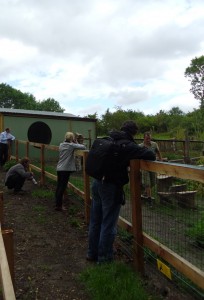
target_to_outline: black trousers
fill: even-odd
[[[0,143],[0,165],[3,166],[8,159],[8,144]]]
[[[14,191],[18,191],[21,190],[22,187],[25,181],[25,178],[24,178],[18,174],[14,174],[16,175],[9,176],[5,184],[8,188],[9,189],[14,189]]]
[[[70,174],[73,172],[67,171],[57,171],[57,185],[56,189],[55,196],[56,207],[61,207],[62,205],[63,195],[66,189],[69,180]]]

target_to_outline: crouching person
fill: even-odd
[[[10,168],[6,174],[5,181],[5,187],[6,185],[8,189],[14,189],[14,193],[18,193],[23,191],[22,188],[26,179],[30,180],[33,179],[33,173],[29,171],[29,158],[25,157],[21,159],[19,163]]]

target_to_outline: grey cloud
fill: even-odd
[[[187,55],[192,56],[198,51],[203,40],[203,19],[196,19],[184,27],[172,20],[161,26],[147,29],[146,23],[140,27],[136,21],[140,16],[138,12],[157,8],[165,6],[164,1],[145,0],[141,1],[129,0],[106,1],[114,5],[114,9],[108,12],[96,10],[96,5],[106,3],[102,1],[60,0],[44,0],[40,1],[32,0],[0,0],[1,4],[0,33],[0,38],[6,38],[10,40],[20,41],[23,45],[37,49],[34,54],[19,61],[15,60],[11,62],[2,59],[1,64],[0,78],[4,81],[12,78],[20,80],[29,91],[29,80],[33,95],[37,94],[35,90],[40,93],[45,87],[44,79],[46,78],[46,88],[49,88],[50,80],[61,72],[60,78],[54,83],[63,82],[65,87],[68,72],[67,67],[68,63],[75,63],[90,66],[88,76],[84,76],[69,92],[64,88],[63,93],[67,94],[67,100],[72,92],[79,97],[85,91],[90,90],[90,95],[98,99],[104,96],[111,99],[115,105],[130,105],[136,103],[141,103],[149,99],[149,94],[141,90],[125,91],[125,87],[139,85],[148,86],[148,80],[160,78],[167,72],[170,64],[176,66],[177,61]],[[171,9],[176,2],[175,0],[168,0],[165,5]],[[190,9],[187,4],[195,2],[183,1],[184,9]],[[108,95],[109,91],[118,89],[118,93]],[[50,70],[52,65],[56,65],[52,74]],[[48,74],[42,78],[41,73]],[[53,97],[48,90],[48,96]],[[56,90],[52,93],[62,93]],[[15,58],[15,48],[13,54]]]
[[[153,58],[157,60],[162,60],[166,59],[169,60],[177,58],[184,55],[192,53],[201,47],[201,42],[204,42],[203,35],[204,20],[200,19],[193,24],[186,27],[180,27],[174,23],[168,24],[159,28],[148,35],[141,37],[136,36],[132,41],[129,52],[131,56],[136,55],[143,57]]]
[[[114,99],[115,100],[115,104],[119,106],[121,105],[125,105],[127,106],[141,102],[146,101],[149,99],[149,95],[147,91],[135,89],[135,90],[128,91],[130,90],[120,91],[117,92],[119,93],[110,93],[110,96],[109,94],[110,99]]]

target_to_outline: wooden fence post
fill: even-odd
[[[3,224],[4,222],[4,213],[3,198],[3,193],[1,190],[0,195],[0,223]]]
[[[133,241],[133,264],[136,270],[143,275],[144,273],[144,257],[143,242],[142,221],[141,199],[141,183],[140,164],[140,160],[131,160],[130,165],[130,190],[131,194],[132,210],[132,219]]]
[[[26,144],[26,157],[29,157],[29,141],[27,141]]]
[[[18,162],[19,156],[19,150],[18,152],[19,148],[18,150],[19,146],[18,148],[19,144],[18,140],[15,141],[16,149],[15,150],[16,162]]]
[[[41,158],[40,156],[41,162],[41,179],[40,181],[42,185],[45,185],[45,161],[44,154],[45,146],[43,143],[41,146]]]
[[[6,252],[9,268],[13,285],[14,286],[15,281],[14,264],[14,249],[13,234],[13,230],[9,229],[5,230],[2,230],[2,235]]]
[[[12,271],[13,261],[9,258],[13,257],[13,252],[12,253],[9,251],[13,251],[10,247],[13,243],[8,243],[7,240],[7,234],[5,231],[3,232],[0,227],[1,234],[0,235],[0,273],[1,285],[1,289],[3,297],[3,299],[15,300],[16,299],[13,285],[14,275],[12,280],[12,272],[15,273]],[[9,260],[10,260],[10,266],[9,264]],[[9,232],[8,232],[9,235],[11,233]],[[14,271],[14,266],[13,269]]]
[[[90,208],[91,204],[90,189],[90,177],[86,174],[85,169],[85,165],[88,153],[88,151],[84,151],[83,154],[83,169],[84,187],[84,193],[85,211],[85,219],[87,224],[89,223],[90,219]]]
[[[91,130],[89,128],[88,133],[88,138],[89,142],[88,149],[92,148],[91,147]]]
[[[190,146],[189,148],[190,145],[189,138],[187,134],[187,132],[185,136],[184,149],[184,162],[187,164],[191,163],[190,162],[190,155],[189,150]]]

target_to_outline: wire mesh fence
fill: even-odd
[[[139,178],[134,178],[124,188],[126,199],[126,203],[121,208],[120,217],[126,225],[119,229],[118,236],[124,249],[129,257],[134,257],[135,250],[134,243],[144,251],[145,269],[152,270],[156,272],[160,271],[157,269],[158,259],[164,262],[170,269],[170,273],[173,274],[173,280],[180,280],[181,285],[189,288],[194,295],[202,298],[204,289],[204,175],[204,167],[199,167],[189,166],[185,168],[178,164],[162,163],[144,163],[140,164]],[[90,203],[86,202],[87,192],[90,192],[91,178],[87,179],[84,169],[85,157],[82,152],[76,152],[76,161],[77,171],[71,175],[69,184],[72,190],[82,199],[80,203],[86,210],[90,210]],[[36,163],[38,168],[42,171],[41,176],[52,174],[49,178],[56,179],[56,165],[58,157],[57,149],[47,147],[43,153],[41,148],[37,150],[40,157]],[[136,240],[132,230],[128,230],[133,227],[134,219],[134,201],[139,201],[141,205],[141,217],[144,243],[140,243]],[[151,187],[151,202],[145,193],[142,180],[142,171],[148,172],[153,175],[154,183]],[[132,184],[136,190],[141,194],[134,199],[132,195]],[[194,272],[199,280],[198,286],[193,279]]]

